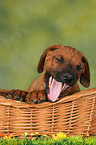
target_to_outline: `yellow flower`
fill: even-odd
[[[36,140],[36,137],[32,137],[32,140]]]
[[[67,137],[66,134],[62,133],[64,132],[59,132],[58,134],[57,132],[57,137],[64,139]]]
[[[40,132],[36,132],[36,135],[40,134],[38,133]]]
[[[8,139],[8,136],[5,135],[3,138],[4,139]]]
[[[87,134],[87,137],[89,137],[89,134]]]
[[[7,137],[10,139],[10,138],[14,137],[13,134],[11,134]]]
[[[28,137],[28,133],[26,131],[22,136],[26,137],[27,135]]]
[[[47,137],[47,135],[45,134],[41,135],[44,137]]]
[[[55,141],[56,140],[59,138],[57,136],[53,134],[52,137]]]
[[[34,133],[31,133],[32,138],[34,135]]]

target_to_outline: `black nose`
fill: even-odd
[[[64,82],[70,84],[73,80],[73,75],[69,74],[70,73],[67,73],[63,74],[63,76]]]

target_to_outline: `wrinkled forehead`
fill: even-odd
[[[52,56],[51,57],[55,56],[59,57],[60,56],[64,56],[62,57],[66,59],[70,58],[68,59],[72,58],[71,59],[81,60],[81,56],[80,52],[76,50],[76,49],[69,46],[62,46],[64,47],[60,47],[60,48],[55,50],[48,53],[48,56]]]

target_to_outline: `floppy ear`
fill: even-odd
[[[53,51],[59,48],[57,47],[61,45],[58,44],[54,44],[56,45],[50,46],[45,50],[41,56],[40,60],[39,61],[37,69],[38,73],[39,73],[43,72],[45,59],[47,54],[49,51]]]
[[[89,65],[88,61],[84,55],[82,58],[82,62],[84,63],[85,69],[84,73],[82,75],[81,73],[80,82],[84,87],[89,87],[90,83],[90,72]]]

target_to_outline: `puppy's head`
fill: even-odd
[[[46,90],[48,99],[52,101],[53,102],[57,100],[61,93],[64,93],[70,86],[74,86],[76,84],[77,80],[80,80],[80,82],[84,87],[88,87],[90,84],[90,73],[88,61],[85,56],[84,56],[82,52],[76,50],[76,49],[69,46],[62,46],[58,44],[55,44],[55,45],[48,47],[43,53],[40,59],[37,70],[39,73],[43,72],[45,76]]]

